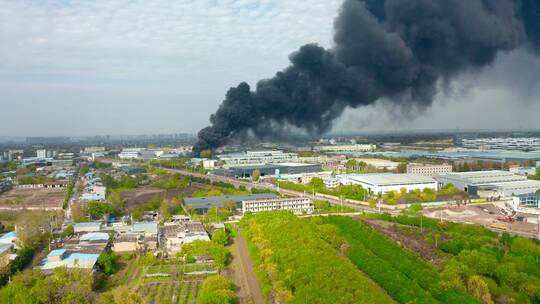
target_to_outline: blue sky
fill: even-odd
[[[287,65],[289,54],[304,43],[315,42],[327,47],[332,46],[332,22],[341,1],[334,0],[316,1],[200,0],[116,1],[94,0],[90,1],[0,0],[0,107],[2,111],[0,122],[0,135],[26,136],[165,133],[194,132],[208,123],[208,116],[215,111],[228,88],[244,80],[254,85],[258,79],[269,77]],[[503,62],[480,76],[466,77],[456,83],[452,94],[441,96],[433,108],[418,118],[396,120],[381,103],[375,107],[348,112],[336,125],[337,130],[371,130],[399,128],[426,128],[481,127],[518,127],[529,120],[531,124],[522,127],[540,127],[540,123],[532,120],[531,110],[538,113],[537,92],[529,96],[516,95],[508,84]],[[465,109],[486,107],[487,102],[497,122],[468,115],[456,120],[456,116]],[[526,56],[520,56],[520,62],[536,77],[540,68]],[[516,108],[514,101],[523,100]]]

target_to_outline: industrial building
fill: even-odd
[[[390,161],[390,160],[374,158],[356,158],[355,160],[358,162],[363,162],[378,169],[387,170],[391,171],[397,169],[399,164],[398,162]]]
[[[517,138],[505,137],[499,137],[497,138],[482,138],[466,139],[462,139],[462,146],[466,148],[485,149],[495,149],[514,150],[531,151],[536,150],[540,150],[540,137],[521,137]]]
[[[235,153],[223,154],[217,156],[219,160],[223,162],[225,168],[247,165],[259,165],[271,163],[275,163],[296,161],[298,159],[298,155],[295,153],[286,153],[282,151],[278,150],[268,150],[266,151],[250,151]]]
[[[376,145],[370,144],[352,144],[350,145],[333,145],[315,146],[313,150],[322,151],[345,152],[368,152],[375,151],[376,147]]]
[[[199,214],[203,214],[207,213],[208,209],[214,207],[223,207],[225,202],[231,200],[235,202],[237,208],[241,208],[242,204],[242,201],[246,200],[263,199],[270,199],[278,197],[273,193],[259,193],[261,194],[237,195],[228,195],[212,197],[190,198],[184,198],[184,204],[194,210]]]
[[[406,169],[407,173],[414,174],[418,174],[431,177],[438,176],[436,175],[451,173],[453,169],[452,165],[448,164],[430,164],[412,163],[408,163]]]
[[[223,176],[241,178],[249,178],[255,170],[260,170],[261,176],[265,176],[272,175],[278,176],[281,174],[297,174],[304,173],[319,172],[323,170],[320,164],[291,163],[278,163],[276,164],[248,165],[246,166],[231,166],[227,168],[222,168],[213,170],[212,174]]]
[[[336,176],[342,185],[359,185],[366,189],[371,193],[380,194],[384,194],[391,191],[395,191],[398,192],[405,188],[407,192],[417,190],[429,189],[438,190],[438,184],[436,180],[430,177],[417,174],[410,174],[404,173],[400,174],[388,173],[375,173],[371,174],[341,174]]]
[[[255,213],[267,211],[271,211],[286,210],[290,211],[296,214],[311,213],[315,210],[311,199],[306,197],[294,197],[292,198],[276,198],[266,199],[244,200],[242,202],[242,214],[251,213]]]
[[[157,158],[163,154],[163,151],[158,149],[135,148],[134,148],[124,148],[118,155],[119,158],[124,160],[125,159],[141,159],[146,160],[153,159]]]
[[[532,193],[540,189],[540,181],[528,180],[526,176],[514,174],[507,171],[494,170],[492,171],[480,171],[468,172],[452,173],[440,175],[436,178],[442,185],[453,184],[457,188],[467,192],[472,195],[477,195],[483,197],[495,197],[497,196],[506,197],[523,194]]]

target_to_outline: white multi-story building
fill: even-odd
[[[42,159],[47,157],[47,153],[46,149],[38,149],[37,151],[36,149],[37,158],[41,158]]]
[[[540,137],[522,137],[518,138],[502,137],[499,138],[484,138],[466,139],[462,139],[462,143],[463,147],[468,148],[493,149],[523,150],[540,150]]]
[[[246,200],[242,201],[242,209],[244,215],[248,212],[253,213],[268,211],[286,210],[291,211],[296,214],[311,213],[314,211],[312,200],[308,198],[304,197],[295,197],[293,198],[276,198],[266,199]]]
[[[414,174],[418,174],[426,176],[433,177],[441,174],[445,174],[453,172],[453,167],[449,164],[428,164],[412,163],[408,163],[407,166],[407,173]]]
[[[84,153],[92,153],[101,152],[105,152],[105,147],[101,146],[91,146],[89,147],[85,147],[84,149]]]
[[[269,150],[265,151],[248,151],[240,153],[234,153],[219,155],[218,158],[225,163],[225,167],[235,166],[250,165],[255,165],[272,163],[293,162],[298,159],[298,155],[295,153],[288,153],[278,150]]]
[[[314,147],[315,150],[322,151],[328,151],[349,152],[358,152],[356,151],[365,152],[370,152],[375,150],[376,149],[376,145],[370,144],[353,144],[349,145],[330,145],[318,146]]]
[[[382,194],[392,191],[398,192],[404,189],[408,192],[416,190],[430,189],[434,190],[438,190],[438,182],[430,177],[417,174],[410,174],[404,173],[400,174],[388,173],[374,173],[370,174],[345,174],[337,175],[336,177],[342,185],[359,185],[366,189],[371,193]]]

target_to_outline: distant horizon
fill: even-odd
[[[355,132],[349,131],[338,131],[325,133],[318,136],[310,136],[306,135],[305,137],[319,138],[342,136],[382,135],[389,134],[408,134],[421,133],[425,134],[434,133],[446,133],[450,134],[469,133],[497,133],[512,132],[517,133],[521,132],[526,133],[531,133],[540,132],[540,128],[532,128],[528,129],[522,128],[479,128],[449,129],[445,128],[443,129],[415,129],[393,130],[379,130],[359,131]],[[4,135],[0,135],[0,141],[8,139],[15,139],[24,140],[28,138],[59,138],[63,137],[72,139],[77,138],[109,137],[113,138],[132,137],[168,136],[179,135],[183,135],[187,137],[196,137],[197,133],[183,132],[173,132],[169,133],[158,133],[122,134],[118,133],[104,134],[78,135],[68,135],[64,134],[52,135],[22,135],[18,136]]]

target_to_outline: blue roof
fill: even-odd
[[[9,232],[1,236],[0,235],[0,239],[15,238],[16,238],[17,234],[16,235],[16,231],[13,231]]]
[[[96,194],[86,193],[81,196],[81,200],[103,200],[106,198],[102,195],[100,194]]]
[[[153,233],[157,233],[158,231],[158,226],[157,222],[136,222],[138,223],[134,223],[131,230],[137,232]]]
[[[48,257],[59,256],[63,255],[66,251],[66,249],[54,249],[56,250],[52,250],[47,256]]]
[[[71,253],[70,255],[62,260],[58,261],[49,261],[46,259],[41,262],[41,268],[46,270],[55,268],[59,267],[76,268],[82,268],[89,269],[93,268],[99,258],[99,254],[77,253]]]
[[[85,234],[80,237],[80,241],[95,241],[102,240],[107,241],[109,240],[109,236],[108,233],[100,232],[97,232],[93,233],[89,233]]]
[[[80,228],[87,227],[101,226],[102,223],[100,222],[83,222],[79,223],[75,223],[74,227]]]

